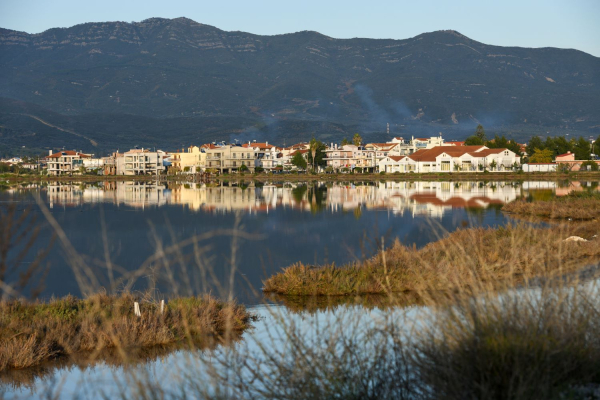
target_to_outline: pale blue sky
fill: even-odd
[[[182,16],[226,30],[237,30],[266,35],[288,33],[303,30],[314,30],[335,38],[359,37],[404,39],[426,32],[444,29],[454,29],[475,40],[489,44],[505,46],[574,48],[600,57],[600,0],[469,0],[461,1],[439,0],[383,1],[371,0],[321,1],[310,0],[292,1],[280,0],[223,0],[201,1],[166,0],[162,1],[114,0],[89,1],[85,0],[0,0],[0,27],[35,33],[54,27],[66,27],[85,22],[114,21],[139,21],[151,17],[173,18]]]

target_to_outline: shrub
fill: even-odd
[[[590,160],[583,162],[581,165],[580,170],[585,171],[589,170],[593,171],[597,171],[599,170],[599,166],[596,162]]]

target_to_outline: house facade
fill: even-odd
[[[184,151],[171,153],[171,161],[173,170],[183,173],[191,173],[202,172],[206,166],[206,151],[197,146],[190,146]]]
[[[84,167],[84,159],[90,159],[90,155],[74,151],[65,150],[55,153],[50,150],[50,154],[46,158],[48,174],[54,176],[67,175],[71,175],[74,173],[79,173],[80,169]]]
[[[165,169],[164,160],[167,156],[167,154],[161,150],[155,151],[151,151],[147,149],[132,149],[119,156],[118,153],[115,154],[116,168],[117,175],[124,175],[128,176],[135,175],[157,175],[162,173]]]
[[[205,148],[206,156],[206,161],[205,165],[206,169],[215,170],[221,173],[231,173],[238,172],[242,166],[245,166],[249,172],[254,172],[255,168],[255,156],[253,150],[241,145],[224,145],[220,146],[210,145]]]

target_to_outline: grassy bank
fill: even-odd
[[[600,236],[600,225],[592,222],[587,224],[557,226],[549,228],[537,228],[524,224],[510,225],[498,228],[474,228],[458,230],[435,242],[431,243],[420,249],[405,246],[397,241],[388,249],[367,260],[340,266],[332,265],[314,266],[296,263],[264,281],[263,292],[290,295],[339,295],[378,294],[409,291],[442,290],[479,285],[483,283],[525,279],[531,277],[563,273],[593,262],[600,260],[600,239],[594,235]],[[575,235],[590,240],[585,242],[564,242],[566,238]]]
[[[568,195],[563,197],[559,197],[549,201],[529,201],[525,199],[518,200],[507,204],[503,206],[502,210],[508,213],[524,216],[539,217],[549,219],[593,220],[600,220],[600,192],[573,192]]]
[[[85,352],[97,353],[106,348],[115,348],[125,359],[129,349],[169,344],[186,340],[197,344],[209,336],[226,338],[231,334],[238,334],[247,328],[253,317],[242,305],[224,303],[210,296],[182,298],[170,300],[161,314],[158,303],[140,302],[141,318],[134,315],[134,296],[130,294],[115,296],[99,294],[83,300],[72,297],[52,300],[46,303],[40,302],[4,301],[0,302],[0,370],[25,368],[37,365],[48,359]]]

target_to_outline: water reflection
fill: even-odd
[[[37,208],[33,194],[38,194],[72,245],[90,267],[99,290],[115,291],[124,281],[131,289],[142,290],[152,286],[167,292],[194,295],[219,286],[227,292],[232,281],[230,275],[235,273],[235,297],[246,303],[255,304],[261,301],[254,293],[260,293],[263,279],[294,263],[317,264],[332,262],[340,264],[367,257],[379,249],[378,241],[384,235],[386,244],[398,239],[405,245],[419,247],[436,240],[446,232],[469,226],[496,226],[505,224],[510,219],[499,210],[503,203],[532,194],[544,196],[593,187],[593,182],[516,182],[494,181],[446,182],[324,182],[302,183],[278,182],[162,183],[143,181],[107,182],[52,182],[44,185],[26,184],[0,192],[0,203],[12,202]],[[56,245],[48,256],[49,270],[43,297],[82,293],[72,266],[72,253]],[[55,233],[46,223],[40,232],[37,250],[41,250]],[[248,234],[234,239],[227,234],[235,225]],[[164,250],[183,242],[187,243],[167,258]],[[237,266],[232,273],[231,256],[235,241]],[[201,242],[189,241],[196,237],[204,238]],[[208,267],[214,274],[202,275]]]
[[[109,203],[137,208],[183,205],[189,210],[223,212],[242,211],[250,213],[267,213],[279,208],[286,208],[312,212],[328,211],[335,212],[361,209],[388,210],[394,214],[415,216],[421,215],[439,218],[454,208],[486,208],[492,205],[500,205],[514,200],[521,195],[521,183],[500,181],[446,182],[361,182],[273,183],[239,182],[217,183],[164,183],[125,181],[127,182],[74,183],[54,182],[41,189],[46,192],[49,207],[76,207],[84,204]]]

